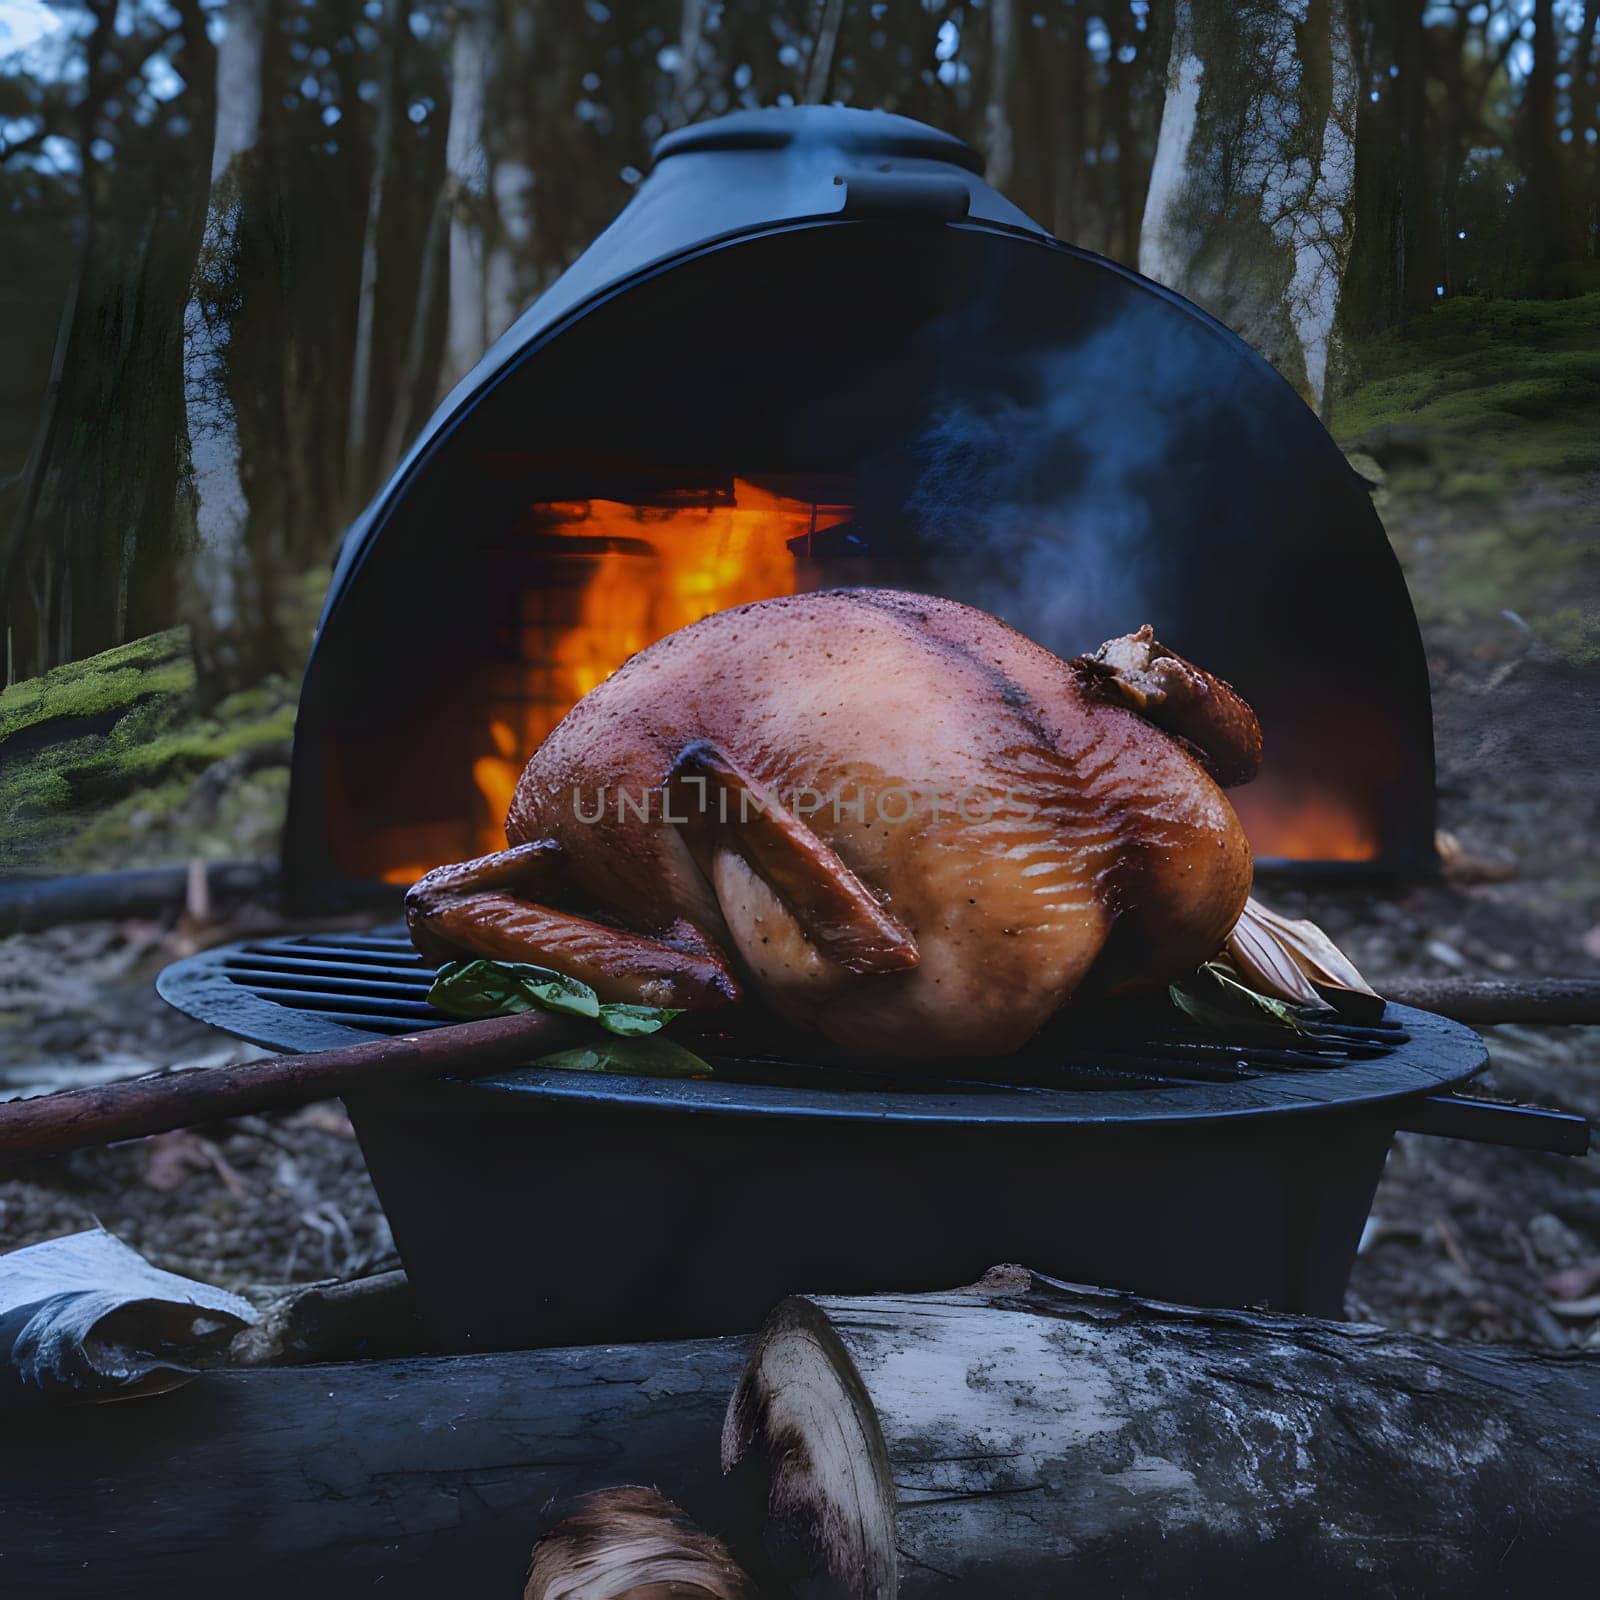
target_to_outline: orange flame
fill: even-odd
[[[1367,861],[1379,855],[1379,832],[1374,819],[1349,799],[1336,792],[1302,785],[1274,785],[1265,777],[1252,787],[1230,792],[1230,798],[1244,826],[1256,857],[1290,860]]]
[[[796,562],[791,544],[848,518],[848,507],[819,507],[735,479],[731,500],[711,506],[640,507],[603,499],[548,504],[533,509],[539,533],[556,539],[552,562],[586,572],[575,604],[561,612],[558,595],[530,596],[520,649],[526,663],[520,700],[489,705],[485,748],[474,763],[473,776],[488,816],[479,838],[483,850],[503,849],[505,814],[526,760],[571,706],[649,644],[716,611],[796,591]]]

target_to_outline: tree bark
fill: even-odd
[[[419,268],[414,308],[408,326],[406,344],[379,464],[378,481],[383,482],[394,472],[412,436],[416,413],[435,398],[431,387],[425,384],[424,375],[433,338],[443,259],[450,227],[449,178],[430,209]]]
[[[1350,243],[1350,208],[1354,174],[1354,121],[1359,84],[1344,0],[1309,0],[1302,22],[1271,0],[1256,0],[1222,14],[1180,0],[1175,17],[1166,99],[1139,238],[1139,269],[1200,302],[1266,355],[1318,405],[1323,405],[1339,294]]]
[[[1045,104],[1054,107],[1056,120],[1055,179],[1053,199],[1054,233],[1069,242],[1082,243],[1089,238],[1083,204],[1086,139],[1087,59],[1084,19],[1074,9],[1067,14],[1062,62],[1062,83],[1057,93],[1046,97]]]
[[[989,83],[985,115],[986,181],[1003,192],[1011,182],[1014,164],[1014,143],[1012,107],[1016,57],[1015,23],[1016,13],[1014,0],[990,0],[990,38]]]
[[[1591,1577],[1600,1554],[1600,1483],[1591,1467],[1600,1446],[1600,1357],[1550,1357],[1517,1348],[1453,1346],[1374,1328],[1161,1305],[1000,1268],[967,1291],[915,1296],[793,1298],[780,1304],[758,1335],[723,1428],[723,1463],[765,1487],[767,1548],[780,1575],[809,1595],[861,1597],[1127,1595],[1530,1594]]]
[[[820,12],[801,95],[802,104],[822,104],[827,100],[831,87],[834,63],[845,10],[845,0],[820,0]]]
[[[449,292],[444,353],[438,388],[441,396],[453,389],[483,354],[490,340],[487,319],[487,226],[489,203],[489,170],[485,142],[486,116],[494,32],[488,0],[472,0],[458,9],[451,54],[451,102],[446,138],[446,162],[449,199]]]
[[[492,114],[485,135],[490,158],[490,188],[493,198],[485,276],[487,338],[492,340],[509,327],[538,291],[534,203],[537,176],[533,163],[538,142],[525,85],[538,77],[543,66],[540,51],[551,43],[542,34],[543,8],[532,0],[521,0],[509,10],[499,34],[495,77],[504,90],[490,100]]]
[[[276,495],[250,499],[251,471],[236,395],[245,384],[255,389],[270,381],[265,373],[241,371],[239,325],[251,311],[240,292],[251,209],[261,201],[257,149],[261,135],[267,0],[231,0],[217,54],[215,117],[206,221],[184,320],[185,404],[196,546],[189,576],[193,597],[197,665],[213,696],[253,676],[258,659],[273,658],[274,605],[257,580],[264,575],[252,549],[276,513]],[[286,463],[276,462],[256,477],[262,489],[281,476]]]
[[[0,1497],[0,1555],[7,1595],[37,1597],[93,1594],[211,1600],[218,1596],[343,1600],[359,1592],[406,1600],[519,1595],[533,1542],[561,1518],[567,1497],[622,1483],[660,1484],[703,1526],[724,1531],[739,1522],[732,1487],[717,1472],[717,1430],[744,1353],[744,1340],[707,1341],[209,1373],[178,1392],[155,1399],[6,1418],[8,1470]]]
[[[672,90],[665,117],[666,124],[670,130],[682,126],[693,119],[705,102],[705,97],[699,88],[700,58],[704,42],[705,0],[682,0],[679,36],[679,60],[673,76]]]
[[[1550,268],[1579,254],[1571,225],[1556,111],[1556,78],[1559,65],[1553,0],[1535,0],[1533,11],[1532,65],[1527,78],[1522,109],[1527,168],[1535,215],[1538,244],[1537,260],[1540,268]]]
[[[380,38],[378,93],[362,250],[348,416],[345,468],[346,496],[355,504],[365,499],[369,447],[373,352],[378,288],[380,236],[384,209],[384,192],[391,152],[396,97],[396,65],[402,21],[397,0],[383,0],[383,10],[377,24]]]

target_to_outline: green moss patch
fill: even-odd
[[[1449,465],[1475,455],[1477,471],[1536,469],[1581,472],[1600,468],[1600,292],[1562,301],[1450,300],[1395,332],[1351,350],[1351,385],[1333,410],[1332,427],[1341,441],[1371,450],[1382,459],[1388,447],[1419,442],[1423,450]]]
[[[68,663],[34,679],[21,681],[0,692],[0,744],[29,727],[81,718],[101,718],[126,712],[143,700],[160,696],[181,696],[193,691],[196,671],[188,653],[188,630],[177,628],[129,643],[81,661]]]
[[[184,629],[145,638],[15,685],[0,695],[0,867],[59,866],[90,870],[256,852],[270,846],[281,820],[295,710],[294,685],[277,678],[229,697],[204,715],[196,708],[194,667]],[[241,759],[237,774],[224,767],[218,795],[196,802],[194,779],[235,756]]]
[[[1516,637],[1500,614],[1513,611],[1545,646],[1573,665],[1600,663],[1600,292],[1562,301],[1453,299],[1401,329],[1351,351],[1353,386],[1333,410],[1333,429],[1364,475],[1384,480],[1376,501],[1406,571],[1423,624],[1446,628],[1478,649],[1495,640],[1512,649]]]

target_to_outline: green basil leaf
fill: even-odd
[[[593,1044],[554,1053],[532,1063],[537,1067],[567,1070],[658,1077],[708,1077],[713,1075],[713,1067],[695,1054],[667,1038],[605,1038]]]
[[[529,964],[476,960],[450,963],[439,969],[428,995],[430,1004],[452,1016],[471,1019],[516,1014],[539,1008],[598,1020],[601,1006],[592,988],[580,981],[553,970]]]
[[[439,969],[427,998],[436,1008],[458,1018],[475,1019],[514,1014],[540,1009],[574,1015],[597,1021],[608,1032],[633,1039],[653,1034],[682,1013],[678,1010],[623,1003],[601,1003],[590,986],[570,976],[538,965],[478,959],[448,963]]]
[[[615,1034],[627,1037],[635,1037],[653,1034],[682,1013],[678,1010],[621,1003],[601,1003],[598,1019],[602,1027]]]

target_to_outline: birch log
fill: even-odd
[[[192,490],[197,542],[193,572],[206,630],[220,636],[234,629],[251,598],[237,592],[244,567],[251,510],[245,490],[246,469],[240,423],[233,397],[231,299],[238,279],[250,166],[261,132],[266,21],[266,0],[232,0],[226,11],[216,61],[216,110],[207,216],[184,321],[185,409],[192,469]]]
[[[986,181],[1003,192],[1011,181],[1014,161],[1014,144],[1011,108],[1012,87],[1015,74],[1015,0],[990,0],[990,60],[989,87],[985,113]],[[1075,85],[1067,92],[1077,92]]]
[[[490,180],[492,222],[485,266],[485,336],[488,341],[498,338],[538,293],[535,226],[537,177],[532,161],[537,142],[532,95],[513,93],[505,96],[485,135],[491,153]],[[523,0],[506,15],[496,51],[497,80],[519,85],[540,81],[541,53],[552,46],[543,33],[543,8],[532,0]]]
[[[1360,86],[1346,0],[1248,0],[1235,7],[1207,7],[1180,0],[1176,7],[1165,104],[1139,239],[1139,270],[1201,303],[1266,355],[1321,408],[1325,401],[1340,288],[1351,242],[1355,119]]]
[[[766,1486],[768,1554],[802,1597],[1192,1595],[1531,1594],[1592,1578],[1600,1557],[1600,1358],[1437,1343],[1369,1327],[1158,1305],[1000,1267],[971,1289],[933,1295],[787,1299],[759,1333],[723,1426],[723,1464]]]
[[[450,200],[449,285],[445,341],[439,387],[441,395],[452,389],[487,349],[486,219],[488,210],[489,176],[485,131],[493,33],[492,20],[487,0],[473,0],[458,7],[451,52],[451,103],[446,135],[446,166]]]
[[[840,31],[843,25],[845,9],[844,0],[822,0],[801,96],[802,104],[824,104],[829,96]]]

